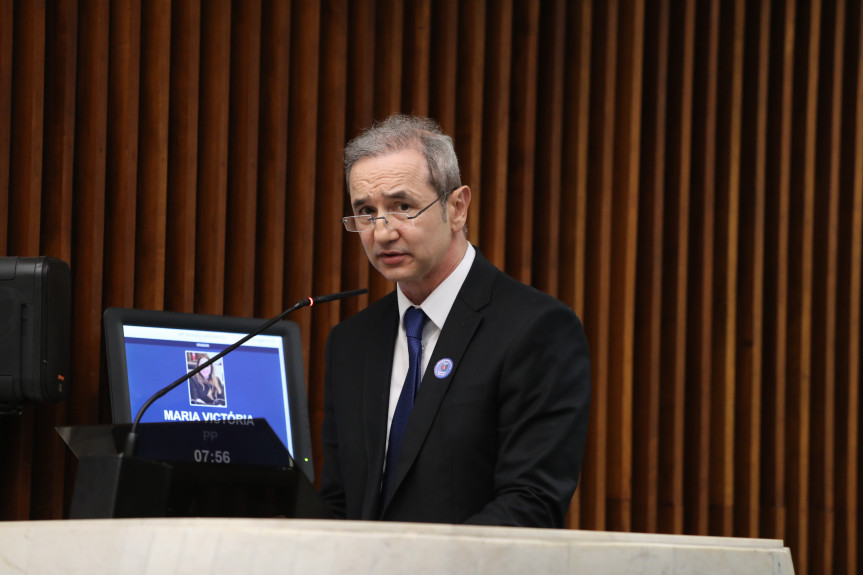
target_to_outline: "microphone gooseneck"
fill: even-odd
[[[153,403],[190,378],[256,336],[260,334],[291,313],[302,307],[311,307],[316,303],[321,303],[365,294],[369,290],[362,289],[340,292],[314,297],[309,297],[301,300],[275,317],[269,320],[207,361],[165,387],[154,393],[139,409],[133,421],[132,426],[126,439],[123,455],[130,458],[135,454],[137,442],[137,428],[143,415]]]

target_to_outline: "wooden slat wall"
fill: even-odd
[[[743,98],[740,119],[743,127],[750,126],[751,136],[740,142],[738,267],[736,335],[734,339],[735,357],[737,411],[734,423],[734,491],[736,498],[734,513],[734,530],[739,534],[753,536],[758,533],[759,507],[759,480],[762,463],[760,459],[762,388],[761,376],[763,347],[762,341],[763,327],[762,317],[764,269],[765,167],[767,146],[766,119],[768,86],[770,2],[746,4],[745,23],[752,28],[748,43],[744,37],[742,82]]]
[[[571,528],[782,538],[791,547],[798,573],[859,573],[861,470],[861,308],[863,292],[863,9],[848,0],[605,0],[327,0],[320,2],[278,0],[0,0],[0,255],[52,255],[69,261],[73,271],[73,389],[67,401],[0,418],[0,519],[61,518],[67,511],[76,464],[52,430],[55,425],[108,421],[100,313],[109,305],[268,317],[309,294],[369,286],[370,295],[297,315],[303,335],[313,436],[322,424],[323,349],[330,327],[393,288],[369,267],[357,238],[343,233],[337,221],[347,210],[341,162],[343,143],[374,120],[399,111],[433,115],[455,139],[465,181],[473,190],[469,237],[497,266],[570,304],[583,319],[591,346],[594,386],[590,433],[582,481],[567,519]]]
[[[658,475],[664,478],[659,484],[659,530],[663,532],[684,533],[684,452],[686,432],[685,402],[687,385],[686,374],[687,354],[690,347],[687,336],[687,323],[689,251],[692,128],[690,119],[693,111],[693,93],[692,76],[694,63],[695,21],[694,2],[672,2],[670,9],[669,54],[676,53],[681,57],[668,59],[669,70],[667,86],[669,102],[666,129],[669,137],[665,165],[656,165],[657,170],[665,169],[667,174],[663,220],[663,230],[662,300],[660,310],[662,316],[660,370],[661,377],[660,398],[660,464]]]
[[[835,559],[834,572],[851,573],[861,567],[858,552],[863,534],[858,526],[861,476],[859,448],[861,444],[859,418],[860,414],[861,336],[861,270],[863,266],[863,112],[863,46],[861,42],[863,23],[863,11],[857,3],[847,3],[845,16],[846,28],[844,36],[847,43],[844,53],[843,68],[845,72],[842,102],[843,118],[840,144],[838,253],[837,270],[837,320],[835,372],[836,388],[836,442],[834,447],[836,468],[835,505],[835,537],[829,549]]]

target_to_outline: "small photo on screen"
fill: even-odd
[[[188,384],[190,405],[199,406],[227,407],[223,360],[221,359],[215,363],[204,368],[188,380]],[[193,350],[186,350],[186,360],[187,374],[203,364],[211,359],[210,354]]]

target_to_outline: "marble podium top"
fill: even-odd
[[[786,575],[794,573],[789,550],[778,540],[449,525],[279,519],[133,519],[0,522],[0,573],[55,574],[69,575],[99,573],[145,574],[293,573],[299,575],[339,573],[408,573],[415,575],[450,573],[470,574],[573,573],[693,575],[765,574]]]

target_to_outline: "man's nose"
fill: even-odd
[[[393,230],[386,224],[386,220],[383,218],[379,218],[374,221],[374,228],[373,230],[375,241],[382,243],[393,239],[397,234],[397,230]]]

